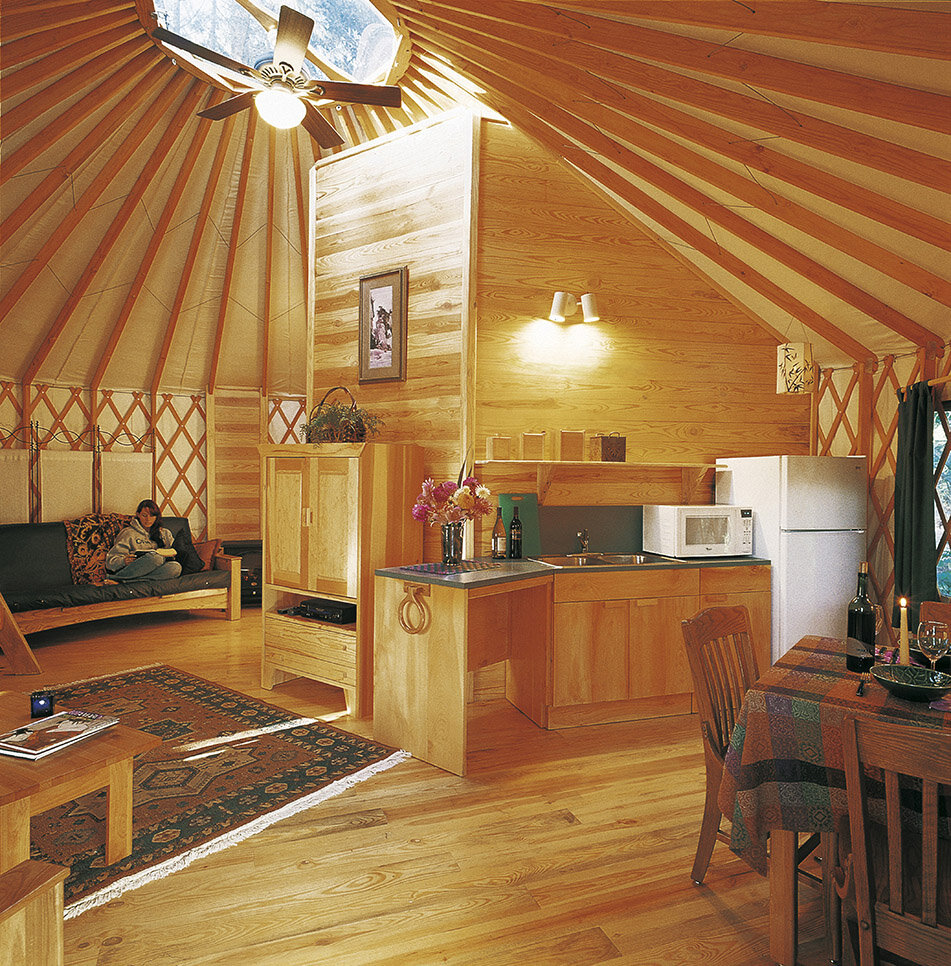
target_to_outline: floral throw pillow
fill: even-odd
[[[114,544],[121,530],[130,524],[132,516],[112,513],[86,514],[78,519],[64,521],[67,537],[66,544],[73,584],[102,584],[105,579],[105,564],[106,554]]]

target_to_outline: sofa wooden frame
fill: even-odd
[[[160,596],[109,601],[65,607],[53,607],[20,612],[13,614],[0,593],[0,649],[6,660],[10,672],[14,674],[40,673],[41,669],[26,639],[25,634],[98,619],[164,611],[218,609],[223,610],[228,620],[238,620],[241,615],[240,557],[217,553],[213,560],[213,569],[230,571],[230,578],[228,587],[198,589]]]

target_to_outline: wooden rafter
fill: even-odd
[[[17,208],[8,215],[0,225],[0,245],[5,245],[14,233],[22,227],[51,196],[63,189],[63,171],[70,172],[83,164],[109,141],[110,137],[150,94],[157,85],[167,82],[173,71],[163,69],[151,71],[123,97],[67,155],[58,167],[47,175]],[[6,312],[0,309],[0,325]]]
[[[11,4],[12,9],[4,12],[3,31],[5,43],[36,35],[53,31],[61,33],[64,27],[81,24],[89,19],[107,15],[114,17],[116,22],[129,21],[131,8],[126,0],[80,0],[59,3],[52,1],[44,4],[34,3]]]
[[[41,70],[44,77],[56,77],[79,66],[81,72],[55,82],[43,90],[42,97],[51,99],[54,105],[77,89],[90,86],[96,81],[129,61],[136,54],[148,50],[149,46],[136,25],[129,22],[87,37],[44,57],[31,67],[11,73],[4,81],[4,98],[17,98],[35,86],[37,70]],[[4,55],[4,68],[11,67],[6,49]],[[49,94],[51,89],[64,90],[52,99]]]
[[[628,109],[622,114],[612,108],[625,104],[624,96],[596,84],[596,89],[585,93],[586,75],[569,64],[556,65],[498,40],[499,56],[478,51],[480,76],[485,80],[491,70],[490,84],[507,86],[510,99],[518,85],[528,92],[543,87],[561,103],[572,103],[578,116],[588,121],[587,133],[564,111],[558,115],[566,120],[565,133],[621,163],[624,168],[780,262],[915,344],[941,343],[939,336],[830,271],[741,216],[731,208],[714,203],[708,195],[689,186],[650,161],[615,146],[613,154],[607,146],[609,137],[618,145],[628,143],[730,193],[754,210],[763,209],[826,243],[832,243],[836,234],[849,234],[822,217],[792,203],[777,204],[777,198],[753,180],[745,178],[641,124]],[[478,37],[457,28],[452,34],[454,42],[444,41],[447,50],[454,55],[476,57]],[[934,287],[951,299],[951,287],[933,275]],[[522,101],[527,106],[540,103],[523,94]],[[533,107],[535,114],[545,116],[544,108]],[[902,260],[893,256],[889,264],[901,265]],[[616,102],[609,107],[603,100]]]
[[[425,15],[437,18],[441,28],[450,23],[471,24],[474,17],[482,24],[480,45],[491,51],[495,39],[529,37],[529,49],[540,51],[549,49],[557,59],[589,71],[593,78],[601,77],[606,63],[618,82],[638,89],[650,96],[662,96],[789,140],[851,161],[860,160],[863,165],[942,191],[947,187],[946,165],[939,158],[804,113],[800,105],[792,112],[752,92],[747,95],[632,57],[631,50],[643,49],[605,40],[603,44],[586,43],[584,35],[570,40],[558,32],[564,25],[564,18],[555,13],[544,11],[546,29],[536,29],[518,19],[499,22],[493,29],[485,29],[486,6],[456,11],[440,6],[438,11],[429,10]],[[901,222],[909,219],[912,213],[899,205],[895,216]],[[946,241],[946,232],[937,231],[930,234]],[[421,9],[434,7],[432,3],[422,2]]]
[[[511,25],[503,38],[493,38],[491,51],[505,61],[532,70],[544,79],[546,90],[560,88],[575,112],[587,117],[599,127],[598,109],[601,104],[742,164],[748,171],[758,171],[867,217],[879,219],[885,204],[881,195],[816,168],[758,142],[750,141],[629,87],[632,59],[601,50],[587,49],[581,63],[566,61],[553,45],[537,50],[538,33]],[[779,199],[755,182],[758,197],[749,196],[750,181],[720,166],[714,182],[739,197],[833,246],[849,252],[872,267],[944,303],[951,304],[951,284],[936,275],[909,264],[907,260],[786,199]],[[890,224],[899,230],[908,231],[909,225],[918,226],[916,234],[935,245],[951,247],[951,236],[944,221],[899,205],[890,208]],[[652,136],[651,129],[642,127],[624,136],[660,156],[683,165],[697,157]],[[453,27],[444,26],[442,31],[470,44],[470,51],[476,50],[481,36],[472,29],[481,22],[478,17],[453,15]]]
[[[597,12],[603,16],[618,15],[655,21],[710,27],[860,49],[875,50],[920,57],[951,58],[951,34],[946,13],[933,10],[900,9],[841,2],[764,2],[760,0],[738,3],[733,0],[669,0],[659,3],[654,0],[597,0]],[[559,6],[564,9],[590,13],[593,4],[584,0],[560,0]],[[551,0],[521,0],[526,3],[548,4]]]
[[[509,23],[522,23],[554,34],[560,39],[565,59],[571,59],[571,49],[565,42],[574,41],[611,50],[648,52],[651,60],[741,83],[754,88],[801,98],[938,132],[951,133],[951,99],[943,95],[775,57],[585,13],[567,15],[556,10],[507,0],[484,0],[477,7],[480,16]],[[469,0],[413,0],[423,11],[446,8],[471,9]]]
[[[178,204],[184,192],[202,149],[210,126],[199,124],[193,137],[164,206],[162,213],[156,225],[124,303],[117,317],[91,383],[92,390],[98,390],[142,288],[157,254]],[[224,99],[219,94],[217,100]]]
[[[712,239],[673,214],[667,207],[585,151],[566,149],[565,134],[578,137],[597,153],[603,153],[617,162],[620,157],[638,165],[640,160],[611,140],[550,103],[490,74],[469,61],[466,68],[488,88],[498,88],[499,95],[488,92],[482,97],[495,109],[521,127],[555,153],[565,157],[599,183],[627,201],[649,218],[664,227],[683,242],[697,249],[723,268],[856,360],[867,359],[872,355],[867,348],[834,326],[780,286],[751,269],[747,264],[722,248]],[[427,29],[424,34],[430,44],[439,44],[439,37]],[[540,121],[538,115],[546,116],[546,121]]]
[[[39,58],[46,58],[45,62],[55,65],[64,64],[56,73],[61,72],[80,59],[77,55],[84,48],[79,46],[93,40],[94,50],[98,53],[102,48],[95,44],[95,38],[102,36],[107,43],[113,43],[113,30],[124,30],[127,36],[138,36],[145,47],[147,42],[142,37],[141,25],[132,11],[123,19],[115,15],[92,16],[70,27],[71,44],[61,50],[51,50],[50,36],[43,32],[28,35],[16,40],[8,40],[4,36],[3,55],[3,69],[17,67]],[[35,80],[35,76],[28,71],[23,78],[17,78],[16,82]],[[4,83],[6,97],[7,82],[5,78]]]
[[[123,137],[120,144],[75,202],[73,206],[50,233],[31,263],[19,276],[15,284],[0,303],[0,311],[8,311],[7,305],[12,306],[25,292],[50,261],[62,244],[80,224],[104,191],[108,189],[139,146],[145,140],[181,93],[185,85],[180,77],[173,77],[170,83],[160,91],[156,98],[131,129]],[[52,331],[47,335],[23,377],[25,382],[33,382],[39,368],[50,352],[60,331],[55,322]]]
[[[5,183],[52,144],[65,137],[80,123],[114,98],[115,86],[124,87],[137,82],[156,68],[155,56],[146,50],[134,55],[138,44],[131,42],[118,51],[114,60],[108,55],[96,59],[92,80],[105,73],[106,80],[49,122],[45,130],[26,142],[5,161],[0,183]],[[4,114],[4,132],[6,137],[31,124],[69,98],[75,91],[73,84],[79,83],[85,88],[90,79],[80,66],[75,71]]]
[[[224,120],[213,161],[208,176],[201,206],[195,220],[191,241],[184,260],[180,279],[165,328],[163,339],[155,365],[151,385],[153,401],[159,390],[167,362],[170,348],[178,325],[193,267],[209,216],[210,210],[234,128],[235,115]]]
[[[208,392],[212,394],[216,391],[219,365],[236,259],[237,255],[242,219],[245,211],[248,184],[252,165],[252,154],[257,117],[257,111],[247,111],[248,122],[235,201],[230,238],[220,299],[215,338],[212,350],[210,370],[208,382]]]
[[[186,120],[194,111],[203,93],[193,81],[191,87],[163,134],[122,205],[77,281],[73,286],[24,377],[24,382],[32,382],[40,368],[68,323],[106,259],[112,252],[120,237],[152,183],[153,178],[177,139]],[[156,104],[162,112],[179,96],[187,81],[184,76],[178,76],[161,94]]]

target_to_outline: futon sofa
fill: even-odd
[[[172,532],[184,573],[170,580],[141,580],[117,583],[108,582],[104,567],[105,554],[130,517],[118,514],[91,514],[76,521],[0,525],[0,647],[14,672],[29,673],[32,654],[28,660],[21,649],[26,646],[23,635],[46,629],[103,618],[166,610],[221,609],[230,621],[240,618],[240,558],[215,552],[217,545],[203,545],[207,559],[203,560],[194,547],[187,518],[163,517],[163,525]]]

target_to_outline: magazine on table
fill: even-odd
[[[118,723],[118,718],[93,712],[81,711],[62,711],[50,716],[34,720],[22,726],[0,735],[0,754],[34,760],[60,750]]]

